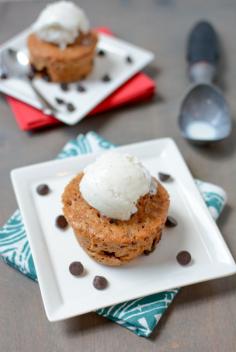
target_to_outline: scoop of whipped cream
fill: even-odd
[[[87,203],[99,211],[103,215],[114,219],[125,220],[129,220],[132,214],[134,214],[137,210],[137,203],[140,197],[141,197],[148,193],[155,194],[157,189],[157,183],[152,177],[149,172],[139,161],[136,157],[111,151],[100,156],[93,164],[86,167],[80,183],[80,192]]]
[[[89,22],[83,10],[77,6],[73,3],[68,1],[60,1],[47,5],[46,7],[41,13],[36,21],[32,27],[34,33],[42,40],[48,42],[53,43],[61,47],[61,48],[65,48],[68,44],[72,44],[79,35],[81,30],[84,33],[88,32],[89,28]]]

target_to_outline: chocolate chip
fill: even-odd
[[[46,184],[40,184],[42,185],[38,185],[36,189],[37,193],[40,195],[47,195],[50,191],[50,189],[48,185]]]
[[[176,227],[178,224],[177,220],[171,216],[167,216],[167,219],[165,225],[167,227],[171,227],[169,228],[173,227]]]
[[[77,88],[76,88],[78,92],[86,92],[86,88],[82,85],[78,84],[80,85],[77,85]]]
[[[8,48],[7,51],[10,56],[13,55],[15,56],[16,52],[16,50],[12,48]]]
[[[63,91],[68,91],[69,89],[69,87],[67,83],[61,83],[60,86]]]
[[[111,80],[110,76],[107,74],[106,74],[102,77],[102,81],[105,82],[110,82]]]
[[[61,105],[65,103],[63,99],[56,97],[55,96],[55,101],[56,99],[57,104]]]
[[[8,74],[6,72],[2,72],[0,75],[0,79],[3,79],[4,80],[8,78]]]
[[[117,220],[115,219],[110,219],[109,222],[111,224],[117,224]]]
[[[115,254],[115,252],[103,251],[103,254],[109,257],[116,257],[117,258]]]
[[[126,62],[130,64],[134,63],[133,62],[133,61],[132,57],[128,56],[126,58]]]
[[[189,252],[187,251],[182,251],[178,253],[176,257],[177,260],[179,264],[184,266],[189,264],[191,261],[191,256]]]
[[[164,173],[160,172],[159,171],[158,176],[160,180],[160,181],[165,182],[166,182],[172,179],[171,175]]]
[[[155,238],[152,243],[151,249],[149,250],[144,250],[143,254],[145,255],[149,255],[150,254],[155,250],[157,242],[157,238]]]
[[[69,269],[70,273],[75,276],[79,276],[83,274],[84,270],[84,268],[81,262],[75,261],[70,264]]]
[[[147,256],[147,255],[151,254],[152,251],[150,250],[145,250],[144,249],[143,254]]]
[[[67,228],[68,224],[67,220],[66,219],[63,215],[59,215],[56,219],[56,226],[61,229],[63,229]]]
[[[108,283],[106,278],[102,276],[95,276],[93,281],[93,285],[96,289],[101,290],[105,289],[107,287]]]
[[[97,55],[101,57],[102,57],[106,56],[106,52],[102,49],[98,50]]]
[[[42,79],[46,82],[50,82],[50,78],[47,74],[43,74],[42,77]]]
[[[75,106],[71,103],[67,103],[67,105],[66,106],[68,111],[71,112],[75,111],[76,110]]]

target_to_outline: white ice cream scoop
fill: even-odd
[[[100,157],[92,164],[85,168],[83,177],[80,183],[80,190],[83,197],[91,206],[98,210],[101,214],[110,218],[122,220],[129,220],[132,214],[134,214],[137,210],[137,203],[140,197],[141,197],[148,193],[156,194],[157,184],[148,171],[139,161],[136,157],[111,151],[104,154]]]
[[[89,29],[89,22],[83,10],[72,2],[68,1],[60,1],[47,5],[45,9],[41,12],[38,18],[32,27],[37,36],[44,41],[56,44],[62,48],[65,48],[68,44],[72,44],[81,32],[86,33]]]

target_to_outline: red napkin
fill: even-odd
[[[93,115],[100,112],[109,110],[120,106],[125,104],[148,99],[154,94],[155,90],[155,82],[143,73],[139,73],[124,84],[89,113],[89,115]],[[21,130],[31,130],[47,126],[57,125],[61,123],[61,122],[54,118],[50,116],[45,115],[39,110],[27,104],[12,97],[8,96],[7,100],[11,108],[17,122]],[[111,31],[104,27],[96,29],[100,32],[112,35]]]

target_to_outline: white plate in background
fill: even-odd
[[[151,52],[111,36],[99,33],[99,39],[97,49],[106,51],[106,55],[103,57],[95,55],[94,66],[92,73],[84,80],[79,82],[86,88],[86,92],[79,92],[75,89],[78,84],[70,84],[68,92],[61,91],[59,84],[46,82],[41,79],[36,79],[35,84],[42,94],[46,93],[46,97],[60,112],[54,117],[67,124],[72,125],[77,123],[83,118],[101,102],[153,60],[155,55]],[[16,98],[36,108],[40,109],[40,103],[28,83],[18,79],[10,78],[6,80],[0,80],[0,91]],[[27,37],[30,33],[30,29],[28,29],[10,40],[0,47],[0,53],[7,48],[13,48],[28,53],[26,43]],[[64,106],[56,104],[55,97],[61,98],[68,102],[72,103],[77,109],[73,112],[68,112]],[[111,81],[107,82],[102,81],[102,77],[106,74],[110,75]],[[126,61],[127,56],[132,57],[132,64]]]

